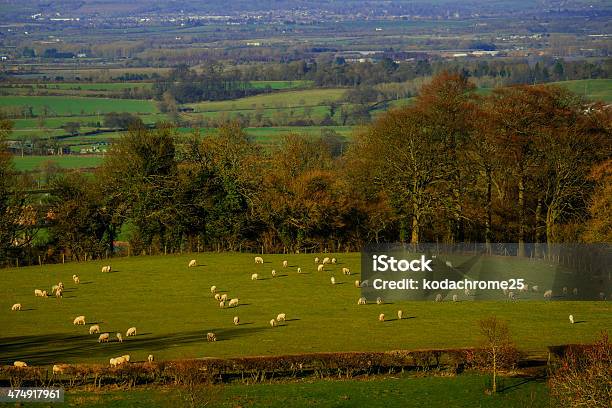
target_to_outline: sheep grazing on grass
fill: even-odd
[[[154,358],[152,354],[149,354],[147,360],[148,358],[148,362],[151,363],[154,361]]]
[[[361,284],[361,282],[359,280],[355,280],[354,285],[356,288],[359,288]]]
[[[571,324],[574,324],[575,323],[574,318],[572,314],[569,315],[569,320]]]
[[[215,294],[217,290],[217,288],[214,284],[213,286],[211,286],[210,290],[212,294]]]
[[[98,342],[100,343],[104,342],[108,342],[110,337],[109,333],[103,333],[99,335]]]
[[[126,332],[126,337],[135,336],[137,335],[137,332],[136,327],[130,327]]]
[[[118,342],[122,343],[123,342],[123,338],[121,334],[122,333],[116,333],[116,335]]]
[[[254,258],[256,264],[263,264],[264,262],[263,258],[258,256]]]
[[[188,263],[188,267],[196,267],[197,265],[197,261],[194,259],[193,259]]]
[[[225,308],[225,301],[220,301],[219,303],[219,307],[221,308]]]
[[[237,307],[239,304],[239,300],[238,298],[234,298],[230,300],[228,306],[231,307]]]
[[[63,298],[63,290],[59,289],[55,292],[56,299],[57,298]]]
[[[332,264],[336,264],[337,262],[336,258],[332,258],[331,261]]]
[[[297,273],[300,274],[301,274],[301,269],[299,266],[297,269]]]
[[[58,286],[59,289],[63,291],[64,289],[64,284],[61,282],[59,282],[57,286]]]
[[[57,285],[53,285],[51,288],[51,293],[55,294],[55,293],[59,288],[59,286]]]
[[[271,319],[269,323],[271,327],[273,327],[277,326],[277,323],[275,319]]]
[[[357,304],[360,305],[364,305],[368,302],[367,301],[365,297],[360,297],[358,300]]]
[[[117,358],[110,358],[109,361],[110,366],[112,367],[116,367],[118,365]]]
[[[285,313],[282,313],[278,314],[276,318],[277,322],[282,322],[280,321],[284,322],[286,319],[286,315]]]
[[[272,277],[276,277],[276,272],[277,271],[273,270],[271,272]]]
[[[21,303],[17,303],[13,305],[11,309],[13,311],[21,311],[22,307]]]
[[[398,320],[402,320],[403,318],[403,312],[402,310],[398,310],[397,313]]]
[[[85,325],[85,316],[84,316],[80,315],[82,316],[78,316],[73,320],[73,324],[76,325]]]
[[[567,295],[568,293],[568,289],[567,287],[563,287],[562,290],[563,295]]]
[[[553,294],[552,290],[548,289],[550,290],[545,291],[543,296],[544,296],[545,299],[549,300],[551,299]]]
[[[376,301],[377,305],[383,304],[383,301],[381,297],[377,297]]]
[[[386,321],[385,320],[385,316],[384,313],[380,313],[382,314],[379,314],[378,320],[382,322]]]
[[[351,273],[349,268],[345,267],[342,268],[342,273],[346,275],[350,275]]]
[[[437,294],[435,300],[437,302],[441,302],[442,300],[442,296],[441,294]]]
[[[228,295],[226,294],[222,294],[221,297],[221,301],[227,301],[228,297]]]
[[[317,268],[318,272],[320,272],[324,270],[324,264],[319,264]]]
[[[539,290],[539,286],[537,285],[533,285],[532,287],[532,291],[537,292]]]
[[[100,328],[98,324],[90,326],[89,330],[89,334],[99,334],[100,332]]]
[[[67,364],[54,364],[52,370],[53,375],[57,375],[64,374],[64,373],[70,366]]]
[[[578,293],[578,288],[574,288],[573,290],[573,294],[575,297]]]
[[[112,269],[110,265],[106,265],[101,268],[101,272],[106,273],[111,272]]]
[[[335,285],[336,282],[334,277],[331,277],[330,280],[332,285]]]
[[[125,362],[128,362],[129,364],[130,360],[130,355],[124,355],[120,357],[123,358]]]
[[[458,300],[458,295],[454,294],[452,297],[452,301],[455,302],[459,301]]]
[[[282,262],[282,266],[283,268],[287,268],[288,266],[288,262],[287,260],[283,260]]]
[[[27,367],[27,364],[25,362],[21,361],[14,361],[13,365],[14,367],[23,368]]]
[[[220,301],[221,301],[221,294],[218,294],[218,293],[214,295],[215,300]]]
[[[73,275],[72,277],[75,284],[79,284],[80,283],[80,279],[78,275]]]
[[[315,257],[314,262],[318,264],[320,259],[318,258],[320,257]]]
[[[39,289],[35,289],[34,294],[35,292],[35,297],[45,297],[47,296],[47,292]]]
[[[322,260],[322,264],[326,264],[330,263],[330,259],[329,257],[326,257]]]
[[[208,333],[207,334],[207,341],[209,342],[213,342],[217,341],[217,339],[215,333],[210,332]]]
[[[446,266],[450,268],[453,268],[452,262],[447,260],[448,261],[445,261]]]
[[[233,321],[234,325],[239,325],[239,321],[240,321],[238,316],[234,316]]]
[[[255,273],[251,275],[251,280],[258,280],[258,275],[259,274]]]

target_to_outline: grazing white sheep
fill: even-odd
[[[120,357],[123,358],[125,362],[128,362],[129,364],[130,359],[130,355],[124,355]]]
[[[217,341],[216,334],[211,332],[207,333],[207,341],[209,342],[213,342]]]
[[[154,361],[154,358],[152,354],[149,354],[148,357],[148,362],[151,363]]]
[[[110,366],[112,367],[116,367],[118,365],[117,358],[110,358],[109,361]]]
[[[272,277],[276,277],[276,271],[274,270],[273,269],[271,273]]]
[[[383,301],[381,297],[377,297],[376,301],[377,305],[379,305],[383,303]]]
[[[453,268],[452,262],[447,260],[448,261],[445,261],[446,266],[450,268]]]
[[[318,264],[319,262],[319,257],[315,257],[314,262]]]
[[[578,289],[576,286],[573,290],[573,294],[575,297],[578,293]]]
[[[233,319],[234,326],[235,325],[239,325],[239,321],[240,321],[238,316],[235,316]]]
[[[98,324],[90,326],[89,330],[89,334],[99,334],[100,332],[100,328]]]
[[[281,314],[278,314],[276,319],[277,321],[278,322],[284,321],[283,322],[286,320],[286,314],[284,313],[280,313]]]
[[[137,332],[136,327],[130,327],[126,332],[126,337],[135,336],[137,335]]]
[[[251,280],[258,280],[258,275],[259,274],[255,273],[253,275],[252,273]]]
[[[197,261],[195,259],[191,259],[193,260],[189,260],[191,261],[189,262],[188,267],[196,267],[197,265]]]
[[[214,296],[215,300],[220,301],[221,299],[221,294],[217,293]]]
[[[551,299],[553,294],[552,290],[548,289],[550,290],[545,291],[543,297],[544,295],[544,298],[549,300],[550,299]]]
[[[539,290],[539,286],[537,285],[533,285],[532,287],[532,291],[537,292]]]
[[[435,300],[437,302],[441,302],[442,300],[442,296],[441,294],[437,294]]]
[[[337,261],[336,258],[332,258],[331,261],[332,264],[336,264]]]
[[[217,290],[217,288],[214,284],[213,286],[211,286],[210,290],[212,294],[215,294]]]
[[[299,266],[297,269],[297,273],[300,274],[301,273],[301,269]]]
[[[220,301],[219,303],[219,307],[221,308],[225,308],[225,301]]]
[[[282,266],[283,268],[287,268],[288,266],[288,262],[287,260],[283,260],[282,262]]]
[[[255,259],[255,263],[258,264],[263,264],[264,262],[263,258],[258,256],[253,259]]]
[[[329,257],[325,257],[322,261],[323,264],[327,264],[330,263],[330,259]]]
[[[14,361],[13,366],[20,368],[24,368],[28,366],[27,365],[25,362],[21,361]]]
[[[565,295],[567,295],[568,291],[568,288],[567,287],[563,287],[562,289],[562,293]]]
[[[319,264],[317,268],[318,272],[320,272],[324,270],[324,264]]]
[[[335,278],[332,276],[330,279],[332,285],[335,285],[336,281],[335,283]]]
[[[458,295],[454,294],[452,297],[452,301],[455,302],[459,301],[458,300]]]
[[[84,316],[80,315],[82,316],[78,316],[73,320],[73,324],[76,325],[85,325],[85,316]]]
[[[354,285],[356,288],[359,288],[361,284],[361,282],[359,280],[355,280]]]
[[[402,320],[403,318],[403,312],[402,310],[398,310],[397,313],[398,320]]]
[[[59,288],[59,286],[57,285],[53,285],[51,288],[51,293],[55,294],[55,293]]]
[[[572,314],[569,315],[569,320],[571,324],[574,324],[575,323],[574,318]]]
[[[121,334],[122,333],[116,333],[116,335],[118,342],[122,343],[123,342],[123,338]]]
[[[64,284],[61,282],[59,282],[58,285],[57,285],[60,290],[64,290]]]
[[[111,272],[112,269],[110,265],[106,265],[101,268],[101,272],[106,273]]]
[[[59,289],[58,289],[55,294],[56,298],[63,298],[63,290]]]
[[[238,298],[234,298],[230,300],[228,306],[231,307],[237,307],[239,304],[239,300]]]
[[[110,337],[109,333],[103,333],[99,335],[99,337],[98,342],[100,343],[104,342],[108,342]]]
[[[75,275],[73,275],[73,280],[75,284],[79,284],[80,283],[80,279],[79,276]]]
[[[39,289],[35,289],[34,294],[35,292],[35,297],[43,297],[47,296],[45,294],[46,292]]]
[[[360,297],[357,304],[360,305],[365,305],[367,302],[366,298],[364,297]]]
[[[271,327],[275,327],[277,324],[277,323],[275,319],[271,319],[269,323]]]
[[[64,374],[65,370],[67,370],[70,366],[67,364],[54,364],[52,370],[53,375],[55,375]]]
[[[343,267],[342,270],[343,274],[348,275],[350,275],[350,269],[346,267]]]
[[[227,301],[228,297],[228,295],[226,294],[222,294],[221,297],[221,301]]]
[[[378,318],[379,321],[383,322],[385,321],[385,317],[384,313],[381,313]]]
[[[17,303],[13,305],[11,309],[13,311],[21,311],[22,307],[21,303]]]

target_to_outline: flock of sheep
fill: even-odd
[[[110,332],[100,333],[100,324],[92,324],[89,328],[89,334],[99,334],[98,343],[108,343],[110,340]],[[63,297],[65,287],[61,281],[51,287],[51,294],[59,299]],[[122,364],[129,363],[130,359],[130,355],[123,355],[109,360],[111,367],[116,367]],[[53,374],[61,374],[70,366],[67,364],[55,364],[53,367]],[[86,320],[84,315],[79,315],[73,319],[73,325],[79,326],[86,325]],[[45,290],[35,289],[34,292],[35,297],[49,297],[49,293]],[[131,327],[126,330],[125,337],[137,336],[137,331],[136,327]],[[22,303],[15,303],[10,310],[15,311],[21,311],[23,307]],[[27,367],[27,363],[22,361],[16,361],[12,364],[16,367]],[[101,268],[102,273],[110,273],[112,269],[110,265],[106,265]],[[71,276],[75,285],[80,284],[80,277],[75,274]],[[117,332],[115,336],[118,342],[123,343],[123,338],[122,333]],[[148,359],[149,363],[153,361],[153,356],[149,354]]]

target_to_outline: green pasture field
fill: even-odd
[[[148,114],[157,112],[156,104],[152,101],[144,100],[136,100],[105,98],[97,98],[53,96],[4,96],[0,98],[0,107],[7,106],[21,107],[26,106],[32,106],[35,115],[42,115],[44,105],[49,108],[49,116],[72,115],[93,115],[102,114],[110,112],[119,112],[142,113]],[[66,121],[72,120],[67,117]]]
[[[43,163],[48,161],[56,163],[59,167],[67,169],[88,168],[98,167],[102,163],[103,157],[101,156],[87,155],[65,155],[63,156],[14,156],[13,159],[16,171],[27,171],[36,170]]]
[[[562,86],[577,94],[592,100],[599,100],[608,103],[612,103],[612,79],[590,79],[586,80],[579,80],[556,82],[552,84]]]
[[[51,83],[41,83],[19,84],[13,84],[16,86],[4,86],[0,85],[0,88],[8,88],[12,87],[21,88],[26,88],[31,87],[35,89],[43,89],[52,90],[56,89],[65,90],[83,90],[106,91],[114,91],[126,89],[141,88],[151,88],[153,83],[141,82],[110,82],[106,83],[86,82],[53,82]]]
[[[500,378],[500,393],[489,397],[482,392],[487,386],[489,377],[483,375],[463,374],[455,377],[413,377],[402,375],[345,380],[307,380],[248,385],[234,384],[228,386],[218,385],[197,390],[198,400],[203,406],[226,407],[309,407],[370,407],[375,408],[438,407],[471,408],[475,407],[492,408],[542,408],[549,407],[548,390],[544,381],[521,378]],[[123,408],[140,406],[155,407],[175,407],[184,405],[189,394],[184,390],[173,387],[143,387],[134,389],[108,390],[96,392],[88,390],[71,390],[66,393],[66,402],[71,406],[77,405],[97,407]]]
[[[253,254],[229,253],[194,254],[119,258],[103,261],[2,269],[0,320],[0,365],[22,360],[33,365],[88,362],[106,364],[111,357],[129,353],[135,361],[143,361],[150,352],[159,360],[187,358],[296,354],[300,353],[470,347],[479,344],[478,320],[494,315],[507,321],[517,346],[531,355],[546,356],[548,345],[594,341],[601,331],[612,327],[612,303],[602,301],[468,301],[461,297],[460,302],[402,301],[380,304],[356,305],[361,291],[353,285],[360,276],[360,255],[356,253],[327,254],[338,258],[338,264],[328,266],[319,273],[313,260],[316,254],[282,255],[264,255],[265,264],[255,264]],[[523,270],[530,284],[540,283],[550,267],[533,261],[517,259],[515,267]],[[221,309],[209,290],[214,284],[219,292],[240,299],[239,307]],[[66,285],[63,299],[34,297],[34,289],[48,290],[60,280]],[[102,331],[111,333],[112,342],[99,345],[96,335],[88,335],[88,326],[98,323]],[[115,340],[115,332],[124,332],[131,326],[136,326],[139,334],[120,343]],[[276,328],[268,323],[280,313],[286,313],[287,321]],[[87,326],[73,326],[73,319],[80,315],[86,316]],[[206,332],[216,332],[218,342],[206,342]],[[111,263],[112,273],[101,273],[100,268]],[[10,311],[14,303],[22,303],[23,311]],[[569,313],[582,323],[571,325],[568,320]],[[81,284],[77,285],[72,282],[72,274],[80,275]],[[395,319],[398,308],[404,311],[404,320]],[[190,258],[198,261],[198,267],[187,268]],[[341,273],[343,266],[355,272],[349,276]],[[380,312],[388,316],[385,322],[378,322]],[[240,317],[240,326],[233,325],[233,316]],[[289,268],[280,267],[283,259],[289,260]],[[250,280],[253,273],[259,273],[260,280]],[[271,269],[276,269],[277,278],[271,276]],[[330,276],[335,276],[336,285],[330,283]]]
[[[251,81],[250,83],[253,88],[265,88],[269,86],[274,90],[281,90],[299,88],[305,88],[313,86],[313,81],[303,80],[295,80],[293,81]]]

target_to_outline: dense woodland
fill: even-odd
[[[443,73],[422,88],[413,105],[385,113],[355,136],[354,142],[346,149],[332,136],[315,140],[297,135],[287,136],[279,146],[264,148],[252,142],[236,122],[225,124],[217,133],[181,135],[169,124],[159,124],[153,129],[135,126],[114,145],[93,177],[76,172],[57,172],[49,181],[51,193],[34,201],[21,187],[20,176],[11,170],[10,155],[0,156],[0,255],[3,263],[40,249],[49,261],[65,253],[79,259],[109,254],[121,231],[128,236],[133,254],[197,250],[287,251],[358,250],[367,242],[411,242],[610,242],[612,238],[612,191],[612,109],[588,102],[561,88],[546,85],[498,88],[489,96],[477,96],[474,85],[463,75]],[[35,248],[34,233],[43,226],[50,235],[43,248]],[[3,121],[3,135],[9,134],[10,122]]]

